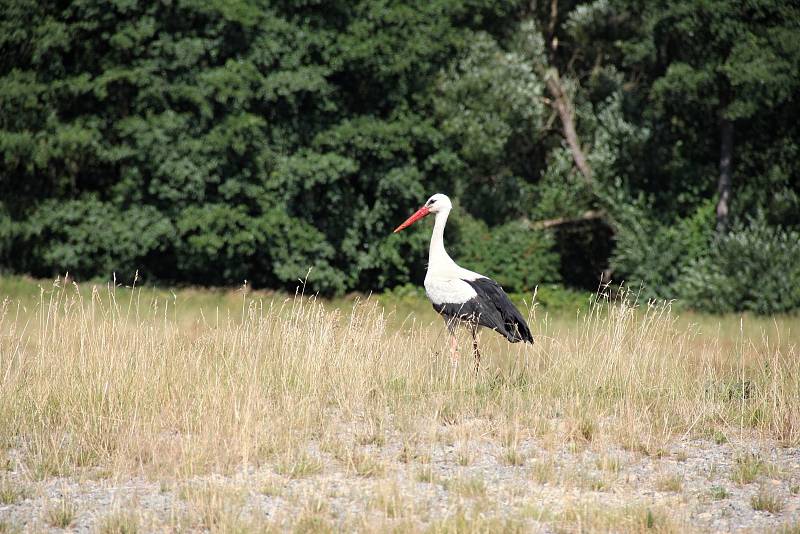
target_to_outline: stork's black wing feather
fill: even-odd
[[[489,278],[479,278],[475,280],[466,280],[476,292],[482,309],[478,319],[479,324],[496,330],[503,335],[511,342],[525,341],[532,343],[533,339],[531,332],[524,318],[498,283]]]

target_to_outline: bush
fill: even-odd
[[[535,302],[551,313],[558,311],[562,312],[573,313],[578,309],[588,310],[594,297],[594,293],[586,291],[580,291],[567,288],[557,284],[542,284],[537,289],[536,298]]]
[[[126,3],[111,5],[93,0],[66,5],[14,0],[3,4],[3,24],[20,30],[1,32],[3,58],[0,62],[0,268],[46,276],[67,270],[80,277],[110,276],[112,269],[131,273],[138,268],[162,282],[239,285],[245,278],[258,287],[294,289],[310,270],[306,290],[331,295],[350,290],[374,290],[409,281],[412,262],[421,265],[425,247],[415,235],[386,238],[412,207],[438,189],[457,195],[456,178],[464,167],[451,147],[462,143],[457,124],[447,131],[436,114],[439,79],[470,51],[475,34],[482,36],[473,57],[489,61],[480,79],[489,84],[487,97],[497,93],[489,125],[466,121],[480,130],[468,139],[472,151],[509,123],[520,138],[545,104],[518,91],[522,84],[499,86],[492,72],[504,73],[512,81],[525,71],[528,86],[533,72],[521,61],[496,61],[501,50],[486,33],[508,34],[517,9],[488,3],[465,6],[458,2],[380,5],[370,1],[311,10],[305,3],[213,2]],[[470,96],[473,109],[483,107],[483,93],[472,93],[478,82],[467,80],[453,94]],[[57,44],[42,38],[57,29]]]
[[[131,270],[140,265],[155,264],[144,260],[167,249],[174,233],[172,224],[154,208],[149,206],[121,209],[90,196],[75,200],[67,201],[45,201],[34,210],[18,236],[18,246],[25,249],[25,254],[14,254],[16,258],[25,257],[30,263],[28,270],[39,276],[51,276],[67,272],[82,279],[100,276],[108,277],[114,272],[133,277]]]
[[[330,266],[335,250],[317,229],[299,219],[290,217],[281,209],[275,208],[259,215],[251,215],[243,205],[233,207],[223,204],[207,204],[202,206],[191,206],[183,211],[176,225],[178,238],[176,248],[178,269],[192,278],[215,284],[234,284],[249,280],[258,286],[277,287],[293,290],[306,280],[308,292],[336,293],[344,290],[343,274]]]
[[[615,238],[616,244],[611,260],[613,275],[616,281],[625,281],[634,289],[639,285],[640,296],[645,299],[671,299],[679,296],[678,284],[694,261],[706,254],[713,236],[714,212],[713,203],[707,202],[699,207],[691,216],[678,220],[673,224],[666,224],[652,218],[644,207],[633,205],[620,210]]]
[[[769,226],[762,217],[750,221],[748,225],[738,225],[731,232],[712,243],[709,253],[691,262],[677,289],[679,294],[689,306],[699,310],[720,313],[732,311],[750,311],[761,314],[787,312],[800,306],[800,232]]]

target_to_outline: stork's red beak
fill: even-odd
[[[419,209],[404,222],[395,229],[392,233],[396,233],[412,225],[412,224],[428,215],[430,212],[429,208],[424,206]]]

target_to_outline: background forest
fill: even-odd
[[[49,276],[67,271],[77,278],[132,278],[136,269],[148,283],[235,285],[246,279],[256,287],[293,289],[310,269],[309,288],[327,295],[386,289],[423,279],[429,227],[392,235],[391,230],[434,192],[446,192],[457,203],[447,237],[451,253],[461,264],[497,278],[509,291],[529,291],[540,283],[594,290],[602,277],[642,288],[645,297],[677,298],[700,310],[783,312],[800,306],[800,8],[794,2],[773,0],[593,1],[346,1],[168,0],[159,2],[2,0],[0,11],[0,265],[4,271]]]

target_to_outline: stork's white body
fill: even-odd
[[[478,296],[476,290],[466,282],[468,280],[474,280],[484,277],[478,273],[460,267],[451,259],[444,248],[443,237],[444,228],[449,214],[449,209],[437,213],[430,245],[428,266],[424,284],[427,296],[433,304],[456,303],[463,303]]]

